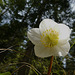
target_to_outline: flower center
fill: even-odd
[[[44,31],[41,36],[41,40],[42,44],[46,47],[52,47],[58,44],[59,35],[57,31],[56,31],[51,28],[51,29]]]

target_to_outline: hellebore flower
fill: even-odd
[[[69,44],[71,29],[67,26],[65,24],[57,23],[50,19],[45,19],[40,23],[39,28],[32,28],[32,29],[28,31],[27,35],[28,37],[35,46],[34,45],[34,49],[35,55],[42,58],[52,56],[63,56],[67,55],[70,49],[70,44]]]

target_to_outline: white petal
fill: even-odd
[[[30,39],[33,44],[37,44],[41,43],[40,40],[40,33],[39,28],[32,28],[32,29],[28,31],[27,35],[29,39]]]
[[[42,45],[35,45],[34,49],[36,57],[37,56],[43,58],[51,56],[63,56],[67,55],[70,49],[70,44],[67,42],[65,45],[52,47],[52,48],[45,47]]]
[[[50,19],[45,19],[42,21],[41,22],[39,26],[41,33],[42,33],[47,30],[54,27],[56,24],[57,26],[57,23]]]
[[[59,46],[59,45],[54,47],[54,56],[63,56],[67,55],[70,49],[70,45],[68,41],[67,43],[61,46]]]
[[[35,55],[42,58],[52,56],[53,54],[53,49],[48,47],[44,47],[43,45],[35,45],[34,49],[35,53]]]
[[[63,44],[65,42],[69,41],[70,37],[71,29],[67,26],[63,24],[58,24],[59,30],[59,42],[61,42],[62,43],[61,41],[63,41]]]

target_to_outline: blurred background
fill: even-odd
[[[61,23],[65,24],[71,28],[72,30],[73,28],[71,35],[70,45],[72,46],[67,56],[63,57],[55,57],[54,60],[52,70],[53,75],[75,75],[75,44],[74,46],[75,38],[75,0],[0,0],[0,73],[4,73],[9,72],[13,75],[47,75],[48,69],[49,63],[50,65],[50,57],[42,59],[35,56],[34,51],[34,46],[29,40],[27,37],[27,31],[32,28],[38,28],[41,21],[46,18],[49,18],[57,22],[57,23]]]

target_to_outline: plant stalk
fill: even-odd
[[[51,75],[51,72],[53,60],[54,56],[51,56],[50,64],[49,68],[48,73],[47,75]]]

